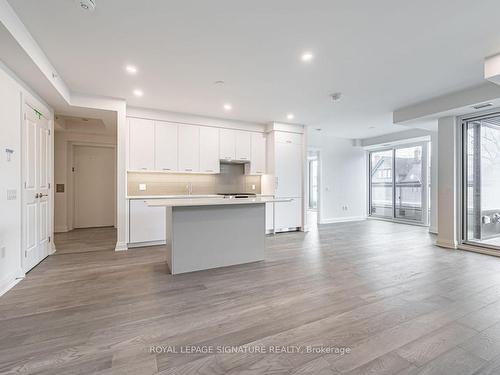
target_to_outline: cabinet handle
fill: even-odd
[[[292,141],[291,140],[287,140],[286,143],[292,143]]]
[[[260,171],[256,171],[257,174],[262,174],[264,172]]]
[[[143,167],[142,166],[141,170],[147,170],[149,168]]]
[[[213,172],[213,170],[205,170],[205,172]]]
[[[243,157],[239,159],[243,160],[247,160],[247,158],[245,157]]]
[[[192,171],[192,169],[185,169],[185,171]]]
[[[168,168],[163,168],[161,169],[170,171],[172,169]]]

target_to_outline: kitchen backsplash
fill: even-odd
[[[221,164],[221,174],[192,174],[170,173],[147,173],[143,172],[139,173],[128,172],[128,196],[155,195],[181,195],[188,194],[188,190],[187,186],[190,182],[192,186],[192,194],[196,195],[239,192],[253,192],[257,194],[261,193],[261,176],[249,176],[244,174],[244,166],[240,164]],[[146,191],[140,191],[139,189],[139,184],[146,184]],[[256,189],[251,189],[253,184]]]

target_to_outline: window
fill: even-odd
[[[396,147],[370,153],[369,212],[370,216],[424,224],[428,224],[428,204],[429,198],[427,181],[428,177],[428,141],[418,144]]]

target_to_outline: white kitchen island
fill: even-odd
[[[266,197],[256,197],[254,198],[200,198],[162,199],[146,200],[147,205],[153,207],[166,206],[166,233],[167,263],[172,274],[177,274],[264,260],[265,248],[265,203],[284,202],[289,200]]]

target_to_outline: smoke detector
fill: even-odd
[[[330,96],[333,102],[335,103],[341,100],[342,98],[342,93],[340,92],[335,92],[337,93],[330,94]]]
[[[80,6],[83,10],[90,11],[94,11],[96,6],[96,4],[95,0],[77,0]]]

